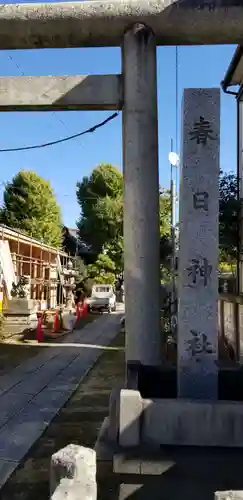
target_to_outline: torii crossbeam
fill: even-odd
[[[107,1],[103,0],[68,3],[24,4],[4,4],[0,6],[0,49],[66,48],[70,47],[117,46],[121,44],[124,33],[127,28],[139,22],[150,27],[154,33],[157,45],[186,45],[217,44],[232,44],[241,43],[243,38],[243,0],[155,0],[151,1],[139,0]]]

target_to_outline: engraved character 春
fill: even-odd
[[[206,145],[208,140],[208,139],[215,140],[216,138],[213,134],[212,126],[208,120],[205,120],[203,116],[200,116],[199,121],[196,121],[193,126],[193,129],[189,132],[190,140],[196,140],[197,144],[201,144]]]

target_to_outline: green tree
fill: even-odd
[[[238,191],[237,176],[232,172],[227,172],[225,173],[221,171],[219,181],[219,236],[220,258],[221,262],[236,261],[238,241],[238,216],[240,207],[240,203],[237,196]],[[165,268],[168,267],[172,250],[170,231],[171,204],[169,191],[162,191],[160,198],[160,231],[161,235],[160,246],[160,253],[161,263]]]
[[[94,283],[110,284],[114,285],[116,277],[115,270],[116,272],[116,268],[115,264],[107,254],[99,254],[95,263],[87,266],[87,271],[89,278],[93,280]]]
[[[82,241],[91,246],[94,252],[98,255],[105,247],[109,251],[109,244],[114,248],[117,242],[119,247],[123,231],[123,180],[122,173],[115,167],[111,165],[102,164],[95,168],[89,177],[84,177],[82,181],[77,183],[77,197],[81,212],[79,220],[77,224],[79,231],[79,236]]]
[[[116,273],[119,274],[124,270],[124,243],[123,236],[119,235],[113,241],[105,245],[104,246],[104,250],[111,259],[115,264],[116,269]]]
[[[80,218],[78,222],[79,236],[86,244],[91,245],[92,249],[98,254],[105,250],[107,254],[115,264],[116,272],[121,272],[123,269],[123,177],[121,172],[116,168],[110,165],[102,164],[95,168],[89,177],[84,177],[82,182],[77,183],[77,197],[81,210]],[[170,217],[171,209],[170,192],[167,190],[162,190],[160,196],[160,230],[161,240],[160,244],[162,261],[167,260],[171,252],[170,231]]]
[[[161,189],[160,192],[159,206],[160,214],[160,233],[161,237],[165,236],[165,235],[169,236],[170,235],[171,213],[171,199],[170,192],[169,190]]]
[[[11,182],[6,185],[3,198],[4,202],[3,207],[0,212],[0,222],[8,226],[22,231],[32,237],[42,241],[46,244],[51,246],[60,247],[62,240],[62,224],[60,207],[58,206],[54,192],[49,182],[39,176],[33,171],[28,171],[22,170],[15,175]]]
[[[171,198],[169,190],[161,190],[159,203],[160,209],[160,260],[162,268],[168,269],[170,265],[170,260],[172,253],[171,228]]]
[[[237,177],[233,172],[226,173],[220,172],[219,189],[219,242],[221,259],[222,261],[235,260],[237,256],[238,236],[238,216],[240,208],[240,203],[237,196],[238,192]]]

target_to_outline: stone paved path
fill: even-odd
[[[18,366],[11,374],[0,377],[0,488],[2,487],[32,446],[41,435],[54,417],[79,385],[81,380],[92,367],[102,353],[102,349],[96,349],[88,347],[64,347],[65,341],[63,346],[46,348],[43,347],[43,351],[33,358]],[[88,324],[84,329],[71,333],[67,339],[67,343],[101,345],[107,346],[119,331],[121,316],[120,312],[109,315],[104,315],[92,323]]]

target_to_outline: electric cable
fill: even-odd
[[[115,118],[120,114],[116,112],[101,122],[83,131],[64,138],[53,141],[32,145],[20,147],[0,149],[0,153],[7,152],[15,152],[31,150],[44,148],[63,143],[82,136],[89,133],[92,133],[97,130],[97,129],[102,127]]]

